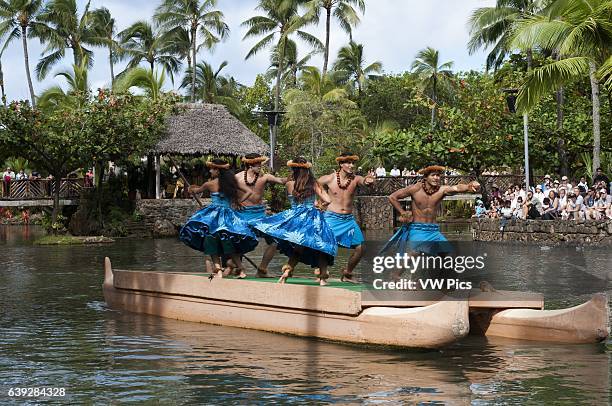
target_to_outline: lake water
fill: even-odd
[[[559,345],[510,340],[495,340],[471,336],[443,350],[420,352],[361,347],[255,331],[177,321],[142,315],[118,312],[106,308],[102,294],[103,258],[110,255],[116,268],[189,271],[202,266],[202,257],[176,240],[121,240],[112,245],[52,247],[34,246],[31,240],[42,233],[37,227],[0,227],[0,404],[41,404],[45,399],[7,397],[10,387],[64,387],[67,395],[49,401],[71,404],[106,404],[124,402],[160,404],[192,404],[341,403],[392,404],[405,403],[466,405],[503,404],[610,404],[612,341],[596,345]],[[612,293],[609,273],[612,268],[612,255],[609,248],[548,247],[486,244],[486,249],[508,262],[508,269],[499,269],[514,288],[542,291],[549,307],[563,307],[585,302],[596,289]],[[454,238],[466,238],[465,229],[460,227],[446,230]],[[277,257],[270,268],[279,270],[283,258]],[[258,262],[260,250],[249,256]],[[383,240],[387,234],[370,237]],[[339,265],[347,261],[344,253]]]

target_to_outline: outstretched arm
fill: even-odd
[[[211,182],[207,182],[200,186],[195,185],[191,185],[188,190],[189,193],[194,194],[201,193],[208,190],[209,191],[210,190],[209,183]]]
[[[443,186],[443,192],[445,196],[452,195],[460,193],[477,193],[480,189],[480,185],[477,181],[473,181],[466,184],[460,184],[453,186]]]
[[[283,178],[277,177],[271,174],[266,174],[264,178],[268,183],[279,184],[285,185],[289,179],[286,177]]]

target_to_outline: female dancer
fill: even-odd
[[[327,194],[317,182],[311,170],[311,164],[301,157],[287,163],[292,170],[291,179],[286,184],[292,208],[264,219],[253,225],[254,228],[265,236],[273,238],[277,242],[279,251],[290,258],[287,264],[282,267],[283,274],[278,283],[284,283],[291,275],[295,266],[299,261],[314,268],[319,266],[320,270],[319,282],[322,286],[326,285],[329,277],[327,266],[332,265],[337,252],[337,243],[333,232],[326,223],[322,213],[315,205],[315,199],[318,198],[319,204],[324,208],[331,203]]]
[[[203,252],[211,257],[218,277],[223,277],[221,257],[225,255],[230,257],[240,271],[239,279],[245,278],[246,274],[240,256],[251,251],[256,247],[258,240],[247,224],[237,216],[234,209],[238,209],[241,203],[250,197],[251,191],[241,189],[229,164],[220,159],[215,159],[206,163],[210,170],[211,180],[200,186],[192,185],[189,189],[189,193],[199,193],[207,190],[211,192],[211,204],[195,213],[180,230],[180,239],[186,244],[192,248]]]

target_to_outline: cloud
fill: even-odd
[[[386,72],[399,73],[408,70],[418,50],[430,46],[440,50],[441,61],[453,60],[456,70],[483,69],[485,58],[484,51],[469,56],[466,47],[468,36],[466,24],[469,15],[476,8],[494,4],[494,0],[464,0],[460,1],[446,0],[371,0],[366,3],[367,8],[361,24],[354,30],[354,39],[364,45],[366,63],[381,61]],[[242,0],[238,1],[220,0],[217,5],[224,13],[231,30],[230,37],[211,51],[202,51],[198,56],[199,60],[205,60],[217,67],[224,60],[228,60],[228,66],[223,73],[233,75],[240,83],[252,84],[257,74],[265,72],[269,65],[269,51],[264,51],[248,60],[244,59],[250,48],[256,43],[256,39],[241,40],[246,30],[239,24],[256,13],[257,0]],[[121,30],[137,20],[151,20],[158,2],[146,0],[92,0],[91,8],[108,7]],[[8,99],[26,99],[29,95],[25,74],[21,41],[14,41],[2,57]],[[101,48],[96,48],[94,66],[89,75],[91,83],[97,86],[106,85],[110,82],[107,51]],[[36,94],[62,81],[53,77],[54,72],[70,68],[73,53],[69,50],[65,59],[42,83],[34,81]],[[334,60],[339,48],[348,42],[348,37],[336,23],[332,23],[330,50],[330,61]],[[28,41],[32,74],[44,48],[34,39]],[[324,39],[324,28],[322,23],[317,26],[304,29]],[[310,64],[322,67],[322,55],[312,58]],[[125,63],[115,67],[116,72],[122,71]],[[86,1],[78,0],[81,11]],[[181,82],[177,79],[174,86]],[[302,50],[308,48],[303,44]]]

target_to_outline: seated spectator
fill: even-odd
[[[410,172],[409,171],[405,166],[401,173],[402,178],[403,177],[407,177],[410,176]]]
[[[585,192],[589,189],[588,185],[584,176],[583,175],[580,179],[579,184],[578,182],[577,187],[585,191]]]
[[[370,168],[368,172],[368,176],[372,177],[376,177],[376,174],[374,169],[372,168]]]
[[[541,183],[542,189],[542,190],[545,194],[549,189],[551,189],[553,186],[550,175],[546,174],[544,177],[544,180],[542,184]]]
[[[553,182],[553,190],[558,194],[559,194],[560,184],[559,180],[555,179]]]
[[[545,195],[544,193],[541,185],[537,185],[535,189],[534,197],[536,197],[542,204],[544,197],[545,199]]]
[[[491,206],[486,215],[490,218],[499,218],[500,209],[499,200],[494,198],[491,202]]]
[[[513,211],[513,217],[516,218],[520,219],[524,219],[523,214],[523,198],[519,195],[516,199],[516,203],[514,208],[512,209]]]
[[[564,187],[567,191],[574,189],[573,188],[572,184],[568,182],[568,178],[567,176],[563,176],[561,179],[560,187]]]
[[[558,210],[560,213],[564,211],[566,207],[567,203],[567,192],[565,188],[560,188],[558,194],[558,198],[559,202],[558,206]]]
[[[600,182],[604,182],[604,188],[606,189],[606,193],[609,194],[610,192],[610,181],[608,177],[604,174],[602,168],[600,167],[596,169],[595,177],[594,175],[593,180],[593,184],[596,185]]]
[[[376,177],[385,177],[387,176],[387,172],[383,165],[381,164],[376,170],[375,175],[376,173]]]
[[[543,201],[542,214],[543,220],[552,220],[558,218],[559,204],[559,200],[557,197],[555,192],[551,189],[548,193],[548,195]],[[544,208],[544,201],[548,200],[548,206]]]
[[[562,218],[568,220],[581,220],[582,210],[582,204],[578,202],[578,196],[572,191],[568,197],[567,205],[565,209],[564,213],[562,213]]]
[[[501,199],[501,193],[497,184],[493,184],[492,186],[492,190],[490,195],[490,199],[493,200],[497,199]]]
[[[487,212],[486,208],[485,208],[484,204],[481,200],[477,200],[477,202],[475,210],[475,215],[472,217],[478,218],[482,218],[486,216]]]
[[[542,204],[539,199],[535,196],[533,192],[529,191],[527,194],[527,198],[523,206],[523,219],[537,219],[541,217]]]
[[[395,164],[390,172],[390,176],[395,177],[399,177],[401,174],[400,170],[398,169],[396,165]]]

